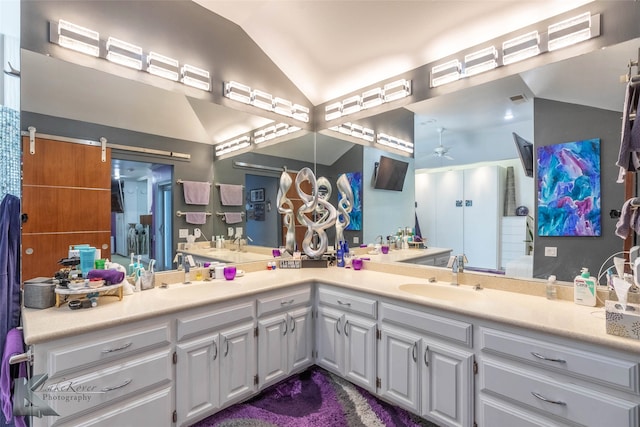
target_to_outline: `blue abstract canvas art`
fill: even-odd
[[[346,228],[346,230],[358,231],[362,230],[362,172],[352,172],[350,173],[346,173],[347,178],[351,186],[354,199],[352,209],[349,215],[350,219],[350,223]]]
[[[600,139],[591,139],[579,141],[545,146],[536,148],[537,158],[538,222],[538,236],[601,236]]]

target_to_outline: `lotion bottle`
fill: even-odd
[[[557,292],[555,283],[556,279],[556,275],[550,275],[548,278],[546,286],[546,298],[550,300],[554,300],[557,299]]]
[[[589,270],[583,267],[580,275],[575,277],[574,282],[574,302],[579,305],[592,306],[596,306],[596,282],[594,278],[590,276]]]

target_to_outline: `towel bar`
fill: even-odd
[[[225,215],[225,213],[223,212],[216,212],[216,215],[222,217],[226,216]],[[240,212],[240,215],[244,217],[245,216],[245,212]]]
[[[33,356],[31,352],[31,348],[27,352],[10,356],[9,360],[9,364],[12,365],[24,362],[27,362],[32,363],[33,359]]]
[[[177,211],[176,210],[176,216],[178,217],[182,217],[180,216],[186,215],[187,212]],[[209,212],[206,212],[204,213],[208,216],[209,216],[213,215]]]

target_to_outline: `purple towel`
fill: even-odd
[[[206,222],[206,213],[204,212],[187,212],[186,214],[185,212],[186,221],[187,223],[192,224],[196,224],[198,225],[207,223]]]
[[[205,182],[183,181],[183,187],[185,202],[186,204],[201,205],[208,205],[210,196],[210,182]]]
[[[220,192],[220,196],[222,205],[227,206],[242,206],[243,202],[243,189],[242,185],[219,184]]]
[[[234,224],[242,222],[242,214],[239,212],[228,212],[224,214],[225,223],[230,224]]]
[[[22,330],[14,328],[8,331],[6,338],[0,376],[0,401],[2,405],[2,411],[6,420],[10,422],[12,418],[16,427],[21,427],[26,426],[24,417],[20,416],[13,417],[12,390],[12,381],[11,370],[9,360],[11,356],[24,353],[24,348]],[[16,378],[26,377],[27,371],[26,362],[20,362],[18,369],[18,375]]]
[[[89,271],[87,278],[92,279],[96,278],[103,279],[111,284],[117,284],[121,283],[124,279],[125,274],[122,272],[115,269],[105,269],[103,270],[99,269],[95,269]]]

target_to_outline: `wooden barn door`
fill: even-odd
[[[60,269],[59,260],[67,257],[69,246],[76,244],[88,244],[101,250],[102,258],[109,257],[111,228],[110,214],[111,208],[110,202],[111,188],[110,182],[111,156],[110,149],[106,149],[105,161],[102,161],[102,150],[100,146],[93,146],[81,143],[65,142],[39,138],[35,138],[35,152],[31,155],[29,137],[22,137],[23,167],[22,210],[26,217],[22,230],[22,281],[37,277],[51,277]]]

